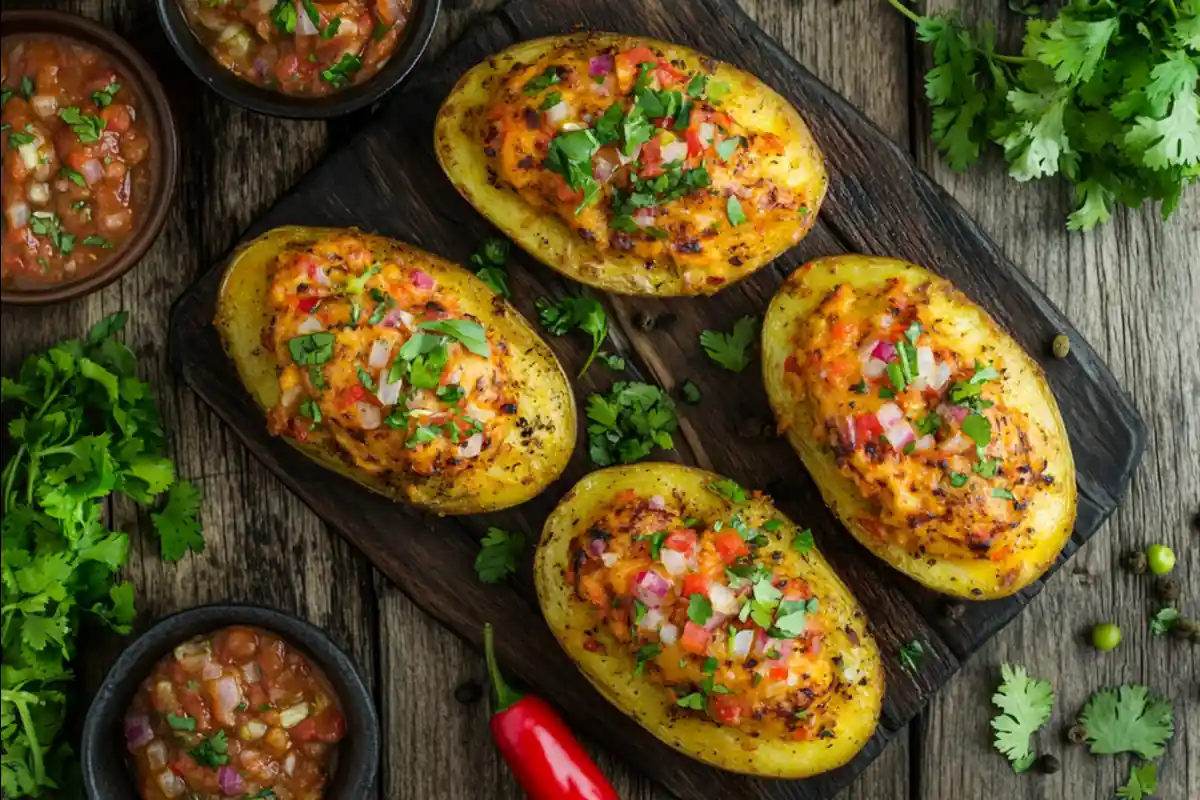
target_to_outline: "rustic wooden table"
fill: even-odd
[[[1151,209],[1118,213],[1110,224],[1088,235],[1070,234],[1061,225],[1073,199],[1061,183],[1015,184],[994,155],[966,176],[952,173],[939,162],[927,139],[928,114],[922,103],[923,54],[909,25],[883,0],[740,0],[745,9],[796,58],[859,107],[941,182],[1068,315],[1111,366],[1146,419],[1150,445],[1125,502],[1100,534],[1052,579],[1038,600],[972,660],[843,797],[866,800],[1008,797],[1108,800],[1126,776],[1125,760],[1097,759],[1059,743],[1058,735],[1095,687],[1141,681],[1175,699],[1177,734],[1161,770],[1159,797],[1171,800],[1200,797],[1200,649],[1148,635],[1148,582],[1132,580],[1118,565],[1123,552],[1157,541],[1172,545],[1180,557],[1176,575],[1185,587],[1200,585],[1200,204],[1194,188],[1168,226]],[[235,437],[174,378],[165,351],[167,310],[181,290],[225,253],[243,228],[355,126],[355,119],[331,124],[278,121],[243,111],[202,88],[170,52],[148,0],[77,0],[35,3],[16,0],[6,7],[58,7],[101,20],[123,34],[157,66],[175,100],[182,129],[182,181],[166,231],[140,266],[113,286],[78,302],[37,310],[3,308],[3,373],[12,374],[23,355],[80,332],[104,315],[126,308],[133,316],[126,336],[158,390],[180,469],[204,488],[207,551],[173,566],[162,563],[145,521],[126,505],[113,508],[114,525],[132,534],[133,553],[128,575],[137,588],[140,629],[162,613],[217,600],[256,601],[295,612],[325,627],[352,653],[378,694],[385,735],[380,800],[486,800],[521,796],[489,742],[482,658],[425,616],[250,457]],[[1056,685],[1060,701],[1041,741],[1063,761],[1055,776],[1017,775],[990,749],[989,700],[1001,661],[1019,662]],[[446,0],[428,59],[432,59],[498,0]],[[967,18],[995,22],[1002,42],[1015,42],[1022,20],[997,1],[965,0]],[[601,752],[600,762],[626,798],[665,798],[666,793]],[[1082,643],[1081,634],[1100,618],[1120,622],[1127,638],[1118,651],[1101,656]],[[84,680],[94,687],[121,645],[109,640],[82,651]],[[1185,612],[1200,616],[1200,596],[1185,597]],[[959,4],[951,0],[930,0],[936,11]],[[671,0],[638,0],[660,4],[668,14]]]

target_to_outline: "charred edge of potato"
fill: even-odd
[[[576,434],[576,413],[573,390],[559,361],[522,315],[467,270],[404,243],[354,230],[289,226],[277,228],[240,247],[230,259],[219,292],[215,324],[224,347],[252,399],[266,412],[279,398],[278,365],[274,352],[266,345],[272,313],[267,300],[275,257],[289,246],[301,246],[346,233],[363,236],[374,253],[421,258],[437,280],[460,297],[464,310],[474,315],[500,339],[508,343],[518,410],[501,450],[496,457],[454,476],[393,475],[391,480],[362,471],[342,452],[286,438],[289,443],[323,466],[378,493],[443,515],[487,512],[519,504],[533,498],[562,473],[573,451]]]
[[[672,463],[645,463],[601,469],[582,478],[547,518],[535,556],[534,575],[540,606],[552,632],[583,674],[606,699],[672,748],[710,765],[730,771],[766,777],[801,778],[825,772],[847,763],[872,737],[880,716],[884,691],[884,673],[878,647],[868,631],[866,618],[850,591],[815,548],[804,557],[786,545],[801,529],[776,510],[767,497],[756,497],[741,506],[782,522],[780,529],[767,533],[773,544],[766,550],[784,550],[786,565],[802,566],[794,572],[809,581],[825,607],[838,606],[833,641],[847,646],[841,653],[857,655],[860,679],[850,700],[838,696],[836,738],[801,741],[763,739],[700,717],[674,715],[674,695],[647,676],[635,676],[636,656],[614,640],[606,653],[593,652],[581,646],[587,630],[595,630],[590,604],[578,597],[564,578],[571,544],[618,493],[629,488],[644,496],[660,495],[681,498],[690,515],[701,517],[731,514],[736,506],[705,488],[722,477],[703,470]],[[858,644],[851,645],[846,628],[855,632]]]
[[[712,294],[752,274],[801,241],[814,224],[829,183],[823,156],[801,114],[785,99],[758,78],[727,63],[717,61],[687,47],[657,40],[606,33],[582,33],[542,38],[519,43],[479,63],[460,78],[439,111],[435,125],[435,149],[439,164],[461,195],[484,216],[531,255],[571,279],[612,293],[647,296],[672,296]],[[688,286],[674,264],[650,263],[632,254],[598,251],[553,214],[529,207],[513,189],[499,187],[475,132],[491,101],[493,84],[500,81],[515,63],[529,63],[562,46],[589,47],[597,43],[603,46],[635,40],[673,59],[681,59],[698,69],[714,64],[712,78],[729,83],[734,89],[722,106],[743,125],[752,130],[781,132],[790,160],[801,159],[812,163],[812,180],[820,184],[815,201],[789,226],[778,226],[777,236],[764,237],[768,246],[725,276],[725,281],[715,286],[704,281]]]
[[[855,255],[822,258],[800,267],[783,283],[771,303],[763,324],[763,370],[769,401],[777,421],[787,428],[786,436],[821,490],[824,499],[858,541],[887,563],[929,588],[942,593],[975,600],[996,599],[1012,595],[1041,577],[1057,558],[1073,530],[1076,505],[1075,469],[1065,426],[1053,394],[1039,365],[985,312],[945,280],[916,265],[894,259]],[[971,329],[987,331],[1008,372],[1003,389],[1009,406],[1023,408],[1047,433],[1048,472],[1056,477],[1055,483],[1041,491],[1027,510],[1028,518],[1039,533],[1037,546],[997,563],[986,559],[939,559],[917,556],[872,534],[856,520],[876,516],[872,507],[850,479],[841,474],[831,452],[813,439],[814,421],[806,403],[797,403],[783,380],[784,366],[799,327],[836,285],[847,281],[861,287],[878,288],[897,276],[916,286],[928,283],[944,291],[949,302],[972,320]],[[1015,568],[1017,572],[1011,581],[1003,577]]]

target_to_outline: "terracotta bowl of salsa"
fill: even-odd
[[[0,143],[3,165],[0,301],[28,305],[80,297],[117,279],[141,259],[163,227],[178,178],[178,139],[168,100],[152,69],[126,42],[105,27],[77,16],[53,11],[5,11],[1,44],[3,104]]]
[[[410,72],[426,48],[440,8],[440,0],[155,0],[161,23],[180,57],[202,81],[230,101],[260,113],[287,118],[322,119],[342,115],[370,105],[399,84]]]
[[[211,605],[165,617],[131,645],[111,668],[86,717],[82,742],[84,785],[91,800],[216,800],[266,797],[281,800],[334,800],[366,797],[376,773],[380,744],[379,725],[372,697],[348,656],[315,626],[280,612],[249,605]]]

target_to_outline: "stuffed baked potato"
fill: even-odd
[[[823,158],[800,114],[782,97],[754,76],[685,47],[645,38],[601,33],[583,33],[532,40],[514,45],[471,69],[460,79],[439,112],[435,130],[436,155],[449,178],[467,200],[529,253],[569,278],[615,293],[658,296],[710,294],[754,272],[800,241],[814,222],[828,183]]]
[[[283,436],[317,461],[383,494],[443,514],[477,513],[516,505],[536,495],[562,472],[574,447],[576,418],[573,392],[554,354],[517,311],[466,270],[404,243],[353,230],[285,227],[270,231],[241,249],[231,260],[221,287],[215,324],[245,386],[266,415],[270,432]]]
[[[983,311],[944,280],[915,265],[893,259],[850,255],[819,259],[796,270],[775,295],[763,324],[763,376],[775,417],[830,505],[856,538],[878,556],[931,589],[972,600],[1009,596],[1042,575],[1060,553],[1072,530],[1076,504],[1075,467],[1062,418],[1040,367]]]
[[[547,519],[535,557],[535,582],[542,611],[563,648],[604,696],[664,742],[694,758],[727,770],[763,776],[797,778],[824,772],[847,762],[871,738],[880,713],[884,688],[880,655],[858,604],[812,544],[811,536],[776,511],[769,499],[706,471],[671,463],[645,463],[599,470],[580,480]]]

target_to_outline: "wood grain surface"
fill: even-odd
[[[1124,778],[1125,762],[1093,759],[1057,743],[1057,731],[1096,686],[1143,680],[1177,700],[1179,733],[1163,765],[1159,797],[1200,796],[1200,713],[1194,700],[1198,665],[1195,649],[1149,638],[1145,630],[1147,583],[1127,578],[1115,565],[1121,551],[1157,540],[1171,543],[1180,555],[1179,580],[1196,585],[1200,566],[1190,521],[1200,506],[1200,379],[1193,355],[1200,349],[1200,204],[1193,190],[1170,225],[1164,227],[1151,210],[1119,214],[1107,228],[1089,235],[1068,234],[1059,226],[1071,200],[1057,184],[1017,186],[994,161],[963,177],[945,172],[925,145],[926,110],[919,100],[921,56],[908,30],[884,2],[868,1],[745,0],[742,4],[789,52],[867,113],[900,147],[913,153],[1094,343],[1149,422],[1150,450],[1127,499],[1099,537],[1048,583],[1048,590],[1013,624],[986,646],[843,796],[858,798],[970,798],[988,796],[1106,799]],[[129,337],[159,391],[182,470],[205,487],[209,550],[177,567],[164,566],[130,509],[114,509],[114,521],[130,530],[137,545],[129,574],[138,587],[142,627],[155,615],[208,600],[253,599],[300,613],[325,625],[352,652],[379,693],[387,735],[380,798],[519,798],[488,740],[485,703],[477,700],[483,665],[470,649],[427,617],[294,499],[172,375],[165,360],[166,314],[172,299],[237,240],[240,231],[315,162],[328,142],[339,142],[361,119],[324,124],[274,122],[237,109],[204,92],[168,51],[148,3],[131,0],[93,0],[68,3],[12,3],[16,6],[60,6],[105,21],[136,43],[157,67],[184,110],[184,181],[169,227],[143,264],[121,282],[83,301],[50,309],[1,311],[3,372],[9,375],[23,355],[77,332],[106,313],[125,307],[135,314]],[[1016,776],[987,746],[988,701],[1000,660],[1015,660],[1055,682],[1063,699],[1041,744],[1063,758],[1063,772],[1050,778]],[[430,54],[438,52],[495,1],[449,0]],[[1075,635],[1095,621],[1109,616],[1123,623],[1128,642],[1117,652],[1098,658]],[[659,798],[667,795],[611,757],[599,756],[624,798]],[[101,639],[83,661],[93,684],[121,643]],[[971,1],[966,11],[997,19],[1010,34],[1017,23],[1000,4]]]

